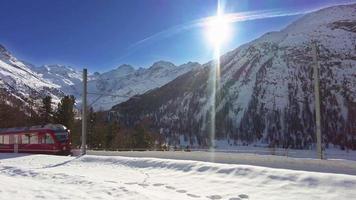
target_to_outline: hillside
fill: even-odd
[[[0,45],[0,87],[2,91],[10,96],[19,100],[26,106],[30,106],[38,104],[38,101],[45,96],[48,95],[52,96],[54,102],[58,102],[59,100],[64,94],[60,89],[60,86],[43,78],[40,74],[37,73],[32,70],[32,66],[23,62],[19,60],[15,57],[4,47]],[[11,104],[11,102],[8,103]]]
[[[257,144],[288,148],[313,148],[315,140],[314,128],[314,97],[312,73],[312,57],[311,46],[313,39],[317,43],[320,68],[322,127],[324,145],[335,144],[344,148],[356,148],[356,134],[355,129],[356,109],[356,4],[330,7],[306,15],[280,31],[269,33],[220,57],[221,65],[221,74],[215,98],[215,105],[210,102],[211,84],[210,74],[215,62],[206,63],[202,68],[196,69],[181,76],[164,86],[117,105],[111,111],[112,118],[127,126],[133,126],[143,119],[150,119],[152,129],[162,134],[171,145],[209,146],[211,142],[209,138],[210,118],[213,106],[216,111],[216,139],[227,141],[227,145],[240,144]]]
[[[166,61],[158,61],[148,68],[142,68],[136,69],[132,66],[127,64],[121,65],[115,69],[101,73],[90,73],[88,77],[88,101],[95,110],[109,110],[114,105],[125,101],[135,95],[142,94],[149,90],[159,87],[169,82],[178,76],[183,74],[197,67],[200,67],[200,64],[191,62],[178,66]],[[47,65],[39,67],[32,67],[32,70],[41,75],[41,77],[49,82],[60,86],[60,90],[67,95],[74,95],[77,100],[77,106],[80,107],[82,90],[82,72],[74,69],[70,66],[58,65]]]
[[[36,108],[40,99],[47,95],[51,95],[55,104],[65,95],[75,95],[78,108],[81,104],[82,84],[82,72],[69,66],[56,64],[52,65],[36,66],[20,60],[14,56],[4,47],[0,45],[0,88],[7,92],[11,96],[18,98],[26,105],[33,104]],[[88,101],[95,110],[109,110],[113,105],[127,100],[134,95],[142,94],[150,90],[164,85],[179,76],[195,68],[199,68],[201,64],[191,62],[178,66],[166,61],[158,61],[148,68],[142,68],[136,69],[129,65],[122,65],[112,70],[102,73],[91,73],[88,78],[88,93],[89,91]]]

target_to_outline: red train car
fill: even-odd
[[[58,154],[63,155],[69,155],[71,152],[70,131],[64,126],[60,124],[49,124],[45,125],[37,126],[0,129],[0,152],[30,153]]]

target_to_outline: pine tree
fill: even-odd
[[[74,115],[75,115],[74,111],[75,97],[71,95],[72,96],[64,96],[59,103],[58,106],[57,110],[55,114],[55,122],[61,124],[62,124],[68,128],[68,129],[72,129],[74,124]]]
[[[148,149],[154,146],[154,141],[151,135],[147,130],[145,126],[144,122],[135,127],[134,133],[132,135],[132,148],[143,149]]]
[[[87,119],[87,125],[88,123],[87,131],[88,135],[87,137],[87,141],[89,148],[93,147],[93,143],[94,144],[99,141],[96,141],[94,135],[95,137],[95,132],[96,118],[96,114],[93,109],[94,108],[90,107]]]
[[[118,124],[114,123],[109,123],[108,125],[107,123],[104,141],[105,147],[107,149],[112,149],[113,141],[113,140],[118,132],[119,131],[119,127]]]
[[[52,105],[52,100],[51,96],[47,96],[42,99],[42,106],[40,110],[41,119],[43,123],[48,124],[46,123],[51,123],[53,121],[52,117],[53,113],[52,112],[52,108],[51,103]]]

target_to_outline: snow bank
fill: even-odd
[[[92,155],[113,156],[138,157],[141,158],[153,158],[183,160],[189,160],[209,162],[229,164],[250,165],[266,167],[285,169],[308,171],[314,172],[333,173],[356,175],[356,162],[351,160],[334,159],[328,160],[323,160],[308,158],[299,158],[282,156],[268,155],[263,155],[248,153],[217,152],[197,151],[192,152],[176,151],[136,151],[88,151],[88,153]]]
[[[0,199],[139,199],[180,199],[227,199],[231,200],[246,199],[337,199],[352,199],[356,194],[356,176],[327,173],[298,171],[245,165],[223,164],[181,160],[169,160],[153,158],[135,158],[112,156],[65,157],[44,155],[0,154]]]

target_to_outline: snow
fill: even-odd
[[[260,143],[256,143],[252,145],[246,146],[242,145],[242,142],[237,141],[235,145],[233,140],[227,141],[229,140],[217,140],[217,138],[214,142],[215,146],[215,152],[241,153],[246,153],[264,155],[274,155],[291,157],[296,158],[317,158],[317,151],[315,146],[312,147],[312,149],[296,149],[274,148],[269,148],[267,144]],[[350,151],[342,150],[336,146],[330,145],[330,147],[325,149],[323,153],[325,159],[340,159],[351,160],[356,161],[356,151],[348,150]],[[191,150],[200,151],[207,151],[203,149],[199,149],[199,146],[195,145],[190,145]],[[180,146],[183,148],[189,143],[187,143]]]
[[[171,81],[177,77],[187,72],[200,66],[201,64],[189,62],[180,66],[176,66],[172,63],[165,61],[159,61],[150,66],[152,67],[135,69],[129,65],[122,65],[117,68],[93,77],[89,77],[88,86],[88,90],[90,93],[105,94],[111,94],[102,96],[97,102],[93,103],[94,110],[107,110],[117,104],[125,101],[135,95],[142,94],[152,89],[160,87]],[[98,95],[89,95],[89,102],[94,102],[94,100],[98,98]],[[81,98],[77,98],[79,102]]]
[[[115,69],[102,73],[96,73],[88,76],[88,92],[93,94],[88,95],[88,102],[93,103],[94,110],[107,110],[119,103],[126,101],[131,97],[138,94],[142,94],[152,89],[162,86],[185,73],[200,66],[200,64],[195,62],[189,62],[176,67],[173,63],[165,61],[158,61],[151,66],[146,68],[141,68],[137,69],[127,64],[121,65]],[[31,92],[35,91],[41,93],[50,94],[56,104],[63,95],[74,95],[76,98],[78,108],[81,104],[82,82],[82,72],[71,67],[59,64],[45,65],[38,67],[28,63],[20,61],[9,52],[4,47],[0,45],[0,84],[1,88],[9,88],[26,97],[30,96]],[[97,100],[100,94],[104,94],[102,97]]]
[[[164,61],[160,61],[155,63],[150,67],[146,69],[139,69],[135,70],[132,66],[124,64],[112,70],[99,74],[89,75],[88,90],[90,93],[103,94],[110,94],[101,97],[98,101],[94,102],[99,96],[99,95],[92,94],[88,96],[89,102],[93,102],[93,107],[97,110],[105,110],[109,109],[114,105],[127,100],[134,95],[141,94],[147,91],[161,86],[172,80],[178,76],[200,65],[197,63],[188,63],[180,66],[176,66],[171,63]],[[74,95],[77,100],[78,106],[80,106],[82,85],[82,72],[74,69],[68,66],[60,65],[45,65],[41,67],[31,67],[31,69],[40,75],[44,79],[47,81],[55,84],[66,94]]]
[[[59,86],[44,81],[44,80],[39,79],[39,77],[37,77],[35,73],[34,73],[30,70],[24,67],[24,65],[20,62],[13,62],[19,64],[14,66],[13,66],[1,60],[0,61],[0,77],[4,79],[10,79],[15,81],[19,83],[16,84],[25,84],[32,88],[45,87],[57,87]]]
[[[53,83],[59,86],[61,90],[62,91],[66,94],[74,95],[78,96],[81,92],[82,88],[82,72],[74,70],[74,69],[68,66],[60,65],[46,65],[39,67],[34,67],[36,66],[31,67],[32,70],[41,75],[41,77],[49,82]]]
[[[66,157],[46,155],[6,154],[0,154],[0,199],[140,199],[157,199],[227,199],[231,200],[244,199],[274,199],[353,199],[356,194],[356,176],[352,175],[301,171],[247,165],[223,164],[207,162],[151,158],[139,158],[112,156],[100,156]],[[184,153],[189,156],[188,152]]]
[[[139,157],[139,158],[146,157],[164,159],[186,160],[190,160],[206,162],[211,162],[229,164],[239,164],[284,169],[299,170],[313,172],[338,173],[352,175],[356,175],[356,152],[349,157],[344,157],[339,154],[334,154],[334,157],[327,160],[323,160],[315,159],[305,152],[301,151],[301,155],[291,154],[291,157],[283,155],[278,155],[278,150],[276,150],[277,155],[271,155],[270,152],[257,151],[256,148],[253,153],[251,148],[246,148],[244,152],[243,150],[232,152],[227,152],[219,150],[214,150],[214,152],[201,150],[189,152],[181,151],[167,151],[163,152],[157,151],[145,151],[141,152],[133,151],[88,151],[89,155],[112,156]]]
[[[25,104],[29,103],[26,97],[30,97],[35,98],[36,95],[52,95],[54,103],[59,101],[59,96],[63,94],[57,89],[61,87],[55,83],[54,83],[43,78],[38,74],[32,70],[30,64],[26,64],[18,60],[9,53],[5,48],[0,45],[0,80],[1,78],[0,86],[8,91],[11,91],[12,96],[22,100]]]

